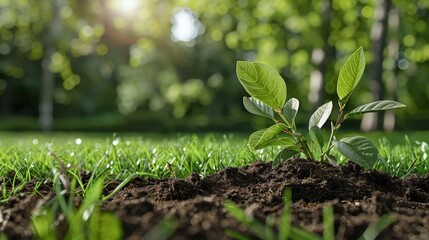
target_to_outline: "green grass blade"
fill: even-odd
[[[334,220],[334,216],[333,209],[332,205],[328,205],[323,208],[323,225],[324,229],[323,234],[323,240],[333,240],[335,239]]]
[[[233,231],[229,229],[227,229],[226,231],[225,229],[225,234],[230,237],[236,240],[249,240],[252,239],[240,233]]]
[[[324,239],[320,236],[311,232],[304,230],[298,227],[291,226],[291,228],[289,238],[293,240],[322,240]]]
[[[368,226],[368,227],[361,237],[360,236],[359,240],[375,240],[378,235],[390,225],[394,222],[396,221],[396,219],[393,215],[389,214],[385,214],[387,215],[384,215],[374,223]]]
[[[225,201],[224,206],[231,215],[240,222],[244,225],[256,236],[261,239],[264,239],[269,240],[274,238],[270,238],[265,234],[266,228],[266,226],[253,218],[253,217],[246,215],[244,211],[234,203],[231,201]]]
[[[167,240],[176,230],[178,225],[178,221],[175,219],[168,219],[164,220],[159,223],[146,234],[143,238],[143,240],[150,240],[154,239],[161,240]]]
[[[284,193],[283,202],[284,204],[283,211],[280,217],[279,222],[279,240],[287,240],[289,237],[291,226],[291,210],[292,196],[292,192],[290,188],[286,188]]]

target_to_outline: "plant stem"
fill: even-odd
[[[311,160],[314,160],[314,156],[308,145],[306,141],[302,136],[301,134],[297,133],[297,131],[296,126],[294,122],[290,123],[280,110],[276,110],[277,113],[285,123],[288,127],[290,129],[286,129],[285,132],[290,135],[294,137],[298,142],[300,148],[307,158]]]
[[[307,141],[305,141],[301,136],[298,140],[301,148],[308,159],[313,160],[314,160],[314,156],[312,151],[310,149],[307,143]]]
[[[275,110],[275,111],[281,118],[287,126],[287,127],[291,129],[294,134],[296,131],[296,129],[295,124],[291,124],[283,114],[281,110]]]
[[[335,123],[335,126],[331,121],[331,133],[329,138],[328,143],[326,150],[322,153],[321,157],[321,161],[325,161],[325,157],[329,154],[333,146],[333,139],[336,133],[339,129],[344,120],[345,113],[344,112],[344,107],[346,106],[340,103],[339,106],[340,106],[339,113],[339,114]]]

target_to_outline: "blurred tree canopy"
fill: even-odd
[[[237,60],[260,61],[275,67],[287,81],[289,96],[302,100],[302,121],[327,98],[335,98],[335,86],[339,70],[351,52],[360,46],[364,47],[367,60],[367,68],[361,85],[351,100],[351,105],[357,105],[380,98],[394,99],[404,103],[409,107],[396,113],[365,120],[360,126],[367,130],[378,128],[392,129],[396,125],[403,128],[412,123],[415,128],[423,129],[428,118],[429,83],[426,79],[429,61],[429,44],[426,39],[429,34],[429,0],[352,0],[348,1],[334,0],[309,1],[277,0],[258,1],[254,0],[101,0],[0,0],[0,120],[2,129],[39,129],[34,119],[38,118],[42,130],[60,129],[101,130],[105,129],[166,131],[187,130],[247,130],[265,123],[262,119],[251,117],[243,109],[241,99],[245,93],[235,76],[235,64]],[[360,127],[357,121],[348,127]]]

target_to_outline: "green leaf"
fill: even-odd
[[[372,112],[381,111],[399,108],[405,107],[407,106],[403,104],[395,101],[389,100],[380,100],[382,101],[377,101],[366,104],[365,104],[354,109],[345,115],[345,119],[346,119],[365,113]]]
[[[274,114],[273,109],[262,102],[252,97],[248,98],[247,97],[243,97],[243,104],[246,110],[253,114],[274,119]]]
[[[322,127],[328,119],[332,111],[333,107],[332,101],[331,101],[327,103],[326,103],[320,107],[314,112],[310,118],[309,123],[309,129],[310,129],[314,126],[318,126],[319,128],[323,128]]]
[[[288,100],[282,110],[283,114],[289,122],[290,124],[294,124],[297,113],[299,109],[299,100],[295,98],[292,98]]]
[[[358,136],[350,137],[344,138],[337,142],[336,143],[338,150],[345,156],[355,163],[368,169],[373,167],[378,158],[378,151],[375,145],[368,139],[364,137]]]
[[[267,129],[263,129],[255,132],[249,137],[249,146],[253,149],[255,150],[261,148],[261,146],[267,147],[267,142],[288,127],[284,124],[282,123],[278,123],[274,125],[273,125]]]
[[[258,147],[253,149],[256,150],[264,148],[273,146],[277,146],[290,147],[295,145],[296,143],[294,139],[287,137],[279,137],[281,138],[277,138],[271,139],[257,146]]]
[[[323,134],[321,130],[318,126],[313,126],[309,131],[309,135],[312,141],[322,150],[324,145],[324,139]]]
[[[337,86],[337,92],[340,102],[345,105],[347,102],[353,91],[356,87],[360,80],[363,74],[365,67],[365,61],[363,49],[362,47],[359,47],[349,58],[341,69],[339,75]]]
[[[242,61],[237,61],[236,71],[237,75],[240,82],[247,92],[253,97],[261,101],[275,110],[280,111],[284,105],[286,100],[287,93],[286,84],[283,78],[279,74],[278,72],[269,66],[261,63],[248,62]]]
[[[288,160],[294,156],[300,153],[298,149],[289,148],[285,148],[279,153],[278,154],[273,162],[273,168],[277,167],[279,164]]]

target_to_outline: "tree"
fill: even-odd
[[[375,12],[375,21],[373,25],[371,30],[372,50],[372,54],[373,58],[371,72],[371,77],[369,86],[371,90],[373,101],[384,99],[385,90],[383,82],[383,68],[384,52],[387,44],[388,26],[388,17],[391,6],[390,0],[378,0],[377,5]],[[364,131],[368,131],[378,129],[380,125],[380,123],[383,118],[379,118],[379,115],[383,117],[382,113],[371,113],[363,116],[361,124],[361,129]]]
[[[44,43],[42,43],[45,47],[45,49],[41,63],[41,69],[42,69],[40,93],[39,114],[39,120],[42,131],[51,131],[53,127],[53,109],[54,103],[53,99],[55,75],[51,70],[51,66],[52,58],[54,54],[57,50],[57,44],[61,36],[62,30],[61,18],[59,17],[60,10],[64,5],[64,0],[54,0],[53,15],[52,20],[47,27],[45,33],[46,38]]]

